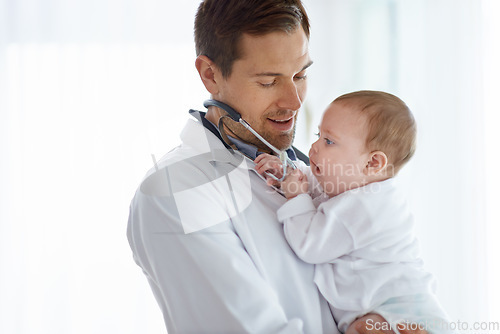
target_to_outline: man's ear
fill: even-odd
[[[373,151],[375,152],[371,152],[369,156],[369,160],[366,165],[365,169],[365,173],[368,175],[376,175],[381,173],[384,172],[387,167],[388,161],[388,159],[385,153],[381,151]]]
[[[201,55],[196,58],[195,65],[198,72],[202,81],[208,92],[209,92],[213,95],[217,94],[219,91],[217,76],[217,72],[218,70],[216,66],[211,59],[204,55]]]

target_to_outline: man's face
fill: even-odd
[[[233,64],[231,75],[225,79],[218,75],[218,92],[213,94],[213,98],[229,105],[236,109],[249,124],[261,135],[280,150],[290,147],[293,141],[298,110],[301,106],[306,93],[306,69],[311,63],[308,51],[308,41],[303,29],[299,28],[294,33],[275,32],[260,36],[243,35],[240,44],[242,57]],[[263,149],[267,148],[252,134],[240,124],[231,121],[225,123],[232,133],[238,137]]]

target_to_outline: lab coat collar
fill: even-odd
[[[243,159],[247,159],[244,155],[239,152],[234,150],[224,143],[217,130],[209,121],[205,119],[205,113],[194,110],[190,110],[190,115],[195,119],[189,119],[180,136],[183,143],[184,144],[194,149],[197,154],[206,154],[210,155],[209,161],[213,164],[216,163],[228,163],[236,167],[240,166]],[[254,165],[252,160],[251,166]]]

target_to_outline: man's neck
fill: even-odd
[[[217,126],[219,122],[220,117],[222,116],[222,112],[219,108],[212,106],[210,107],[209,107],[205,115],[205,119],[206,119],[212,123]]]

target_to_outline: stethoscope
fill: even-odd
[[[219,108],[225,111],[232,120],[241,124],[260,140],[264,144],[270,149],[275,152],[281,161],[283,168],[283,175],[280,179],[270,173],[265,173],[272,178],[280,182],[284,180],[287,171],[287,167],[294,169],[296,169],[296,167],[292,160],[287,155],[286,151],[282,151],[278,149],[270,143],[251,127],[249,123],[244,120],[238,112],[228,105],[217,100],[209,99],[204,102],[204,107],[214,106]]]

